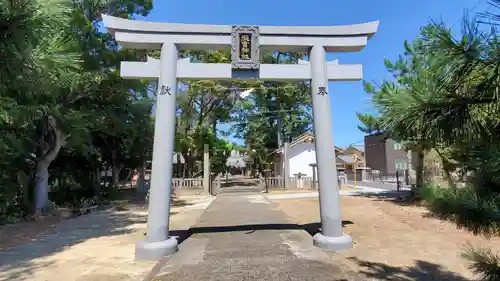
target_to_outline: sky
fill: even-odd
[[[486,0],[423,0],[415,1],[393,0],[353,0],[349,1],[327,0],[309,0],[305,1],[289,0],[182,0],[155,0],[154,8],[148,16],[136,18],[151,21],[159,21],[177,23],[207,24],[248,25],[348,25],[379,20],[379,31],[370,39],[366,48],[356,53],[332,53],[327,55],[328,60],[339,59],[340,64],[363,64],[364,81],[373,82],[380,82],[384,79],[389,79],[390,75],[384,67],[384,59],[395,60],[403,51],[404,40],[412,40],[418,37],[420,28],[431,21],[442,21],[459,33],[461,25],[460,21],[466,12],[473,14],[491,9]],[[335,146],[345,147],[351,144],[362,145],[364,134],[357,129],[359,123],[355,112],[372,112],[370,97],[363,90],[362,81],[357,82],[330,82],[329,90]]]

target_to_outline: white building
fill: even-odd
[[[314,134],[311,132],[307,132],[296,138],[293,142],[289,143],[288,150],[289,168],[290,166],[289,177],[293,177],[297,174],[300,173],[307,177],[312,177],[313,168],[309,164],[316,164],[316,155],[314,139]],[[274,171],[275,175],[283,176],[285,167],[284,156],[284,147],[282,147],[272,152],[274,156]],[[344,151],[340,148],[335,146],[334,148],[336,154],[342,153]],[[343,161],[337,157],[337,163],[342,163]]]

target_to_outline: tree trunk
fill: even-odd
[[[212,127],[213,134],[216,135],[217,133],[217,120],[215,120],[217,119],[213,120]]]
[[[36,165],[35,188],[35,207],[36,211],[40,211],[47,207],[48,201],[48,191],[49,193],[48,182],[49,175],[48,168],[51,162],[45,161],[41,161]]]
[[[145,182],[145,167],[142,165],[139,169],[139,175],[137,185],[137,191],[141,194],[146,194],[147,192],[147,190]]]
[[[94,177],[93,186],[95,195],[97,198],[98,202],[100,202],[102,198],[101,197],[101,172],[99,168],[97,168],[93,171]]]
[[[181,177],[182,179],[182,174],[180,173],[182,173],[181,152],[177,152],[176,154],[177,162],[176,167],[177,165],[177,177]]]
[[[52,132],[54,137],[50,144],[47,142],[44,143],[49,145],[49,149],[43,151],[43,155],[37,160],[35,178],[35,190],[34,194],[35,208],[35,212],[38,213],[43,212],[48,205],[48,198],[49,186],[48,188],[49,173],[48,169],[51,163],[57,156],[60,150],[65,143],[65,139],[62,135],[61,131],[57,130],[55,119],[49,116],[49,127]]]
[[[189,178],[193,176],[193,170],[195,159],[191,153],[189,153],[186,158],[185,160],[187,168],[185,177]]]
[[[448,187],[455,187],[455,183],[452,176],[451,175],[450,171],[452,171],[455,167],[448,160],[443,153],[442,154],[438,148],[435,148],[435,150],[440,157],[441,159],[442,165],[442,169],[444,173],[446,181],[447,181],[448,185]]]
[[[114,163],[111,165],[112,179],[112,186],[114,186],[116,188],[118,185],[118,177],[117,168],[115,164]]]
[[[111,153],[111,160],[112,184],[113,188],[118,188],[119,175],[118,168],[116,162],[116,153],[117,152],[113,151]]]
[[[408,170],[411,171],[413,170],[413,159],[412,155],[413,151],[412,150],[408,150],[407,152],[408,164]]]
[[[17,180],[19,185],[22,189],[23,201],[23,207],[26,213],[31,213],[29,212],[33,211],[33,206],[32,202],[33,194],[31,191],[32,189],[29,187],[33,186],[31,183],[30,179],[33,179],[22,172],[17,172]]]
[[[117,189],[119,188],[119,178],[121,171],[122,167],[118,167],[118,165],[114,163],[112,165],[111,163],[112,179],[112,186]]]
[[[415,192],[419,190],[423,187],[424,179],[424,174],[423,176],[424,168],[424,150],[420,147],[418,147],[417,154],[417,164],[415,168],[416,172],[416,190],[412,190],[413,196],[418,196],[417,192]]]

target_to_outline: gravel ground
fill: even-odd
[[[460,257],[460,252],[463,246],[468,242],[474,245],[485,245],[496,251],[500,250],[500,238],[489,240],[476,236],[466,231],[457,229],[454,224],[429,217],[426,208],[407,205],[397,198],[363,197],[341,196],[342,218],[349,223],[344,231],[351,236],[355,243],[354,249],[334,255],[344,260],[352,270],[364,276],[365,280],[477,280],[467,268],[468,262]],[[275,200],[279,207],[293,221],[299,224],[304,224],[319,221],[319,204],[316,198],[303,199]]]

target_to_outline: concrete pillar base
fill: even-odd
[[[178,241],[174,236],[166,240],[157,242],[139,241],[136,243],[135,252],[135,260],[159,260],[165,256],[170,255],[178,251]]]
[[[325,236],[320,233],[318,233],[314,235],[313,240],[313,244],[318,247],[326,250],[335,251],[339,251],[351,249],[353,246],[353,242],[351,237],[347,235],[343,234],[345,235],[338,237],[331,237]]]

